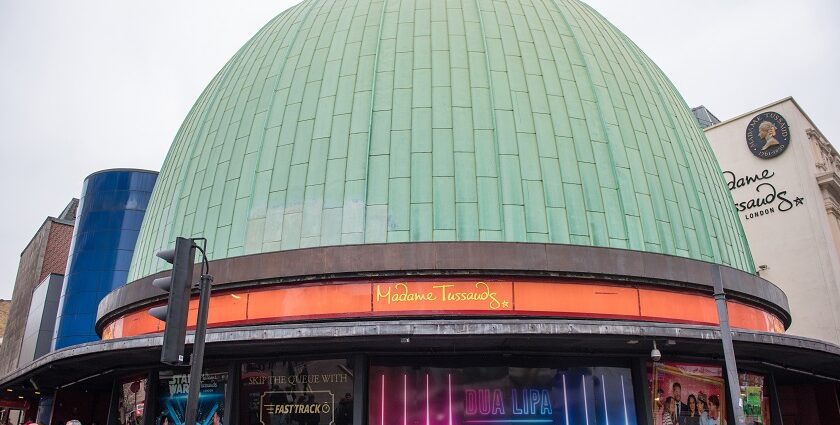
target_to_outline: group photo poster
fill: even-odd
[[[654,363],[651,371],[652,407],[652,413],[655,425],[718,425],[725,424],[726,411],[725,385],[721,366],[681,363]]]

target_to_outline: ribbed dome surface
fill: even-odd
[[[683,99],[662,72],[630,40],[589,7],[576,0],[385,0],[308,0],[278,15],[254,36],[213,79],[186,118],[165,160],[140,234],[129,278],[135,280],[167,267],[153,252],[173,246],[175,236],[208,237],[210,259],[315,246],[412,241],[494,241],[543,242],[625,248],[702,259],[753,272],[749,251],[713,154]]]

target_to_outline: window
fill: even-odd
[[[351,425],[353,416],[353,377],[352,368],[347,360],[315,360],[313,361],[290,361],[250,362],[243,364],[240,385],[240,425]]]
[[[371,366],[369,388],[369,425],[440,425],[545,424],[609,424],[636,425],[636,418],[630,369],[610,367],[542,368],[497,366],[479,367],[455,367]]]
[[[189,374],[176,374],[169,377],[159,379],[157,410],[154,425],[183,425],[185,421],[185,411],[189,387]],[[197,423],[211,425],[220,425],[224,417],[225,399],[227,380],[227,374],[210,372],[202,375],[198,404]]]
[[[129,380],[122,383],[121,388],[119,408],[119,423],[123,425],[141,425],[143,422],[147,383],[147,378],[136,378],[138,379]]]

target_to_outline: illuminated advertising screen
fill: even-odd
[[[312,361],[294,361],[250,362],[243,364],[240,386],[240,425],[351,425],[353,414],[353,377],[352,368],[347,360],[316,360]]]
[[[369,425],[528,425],[568,425],[572,424],[601,425],[613,424],[636,425],[636,418],[630,369],[605,367],[561,368],[484,367],[443,368],[433,367],[371,366],[369,386]]]
[[[183,425],[185,421],[185,411],[189,387],[189,374],[177,374],[167,379],[160,379],[158,395],[158,410],[155,425]],[[220,425],[224,419],[225,391],[227,383],[227,373],[204,373],[202,377],[199,395],[197,421],[198,425]]]

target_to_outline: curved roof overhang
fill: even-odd
[[[208,329],[206,351],[208,362],[242,359],[245,351],[248,358],[275,355],[280,351],[286,356],[315,355],[345,356],[350,353],[397,354],[435,353],[453,355],[476,353],[533,354],[597,357],[630,357],[647,358],[653,340],[670,340],[674,343],[660,345],[665,359],[708,361],[723,360],[719,329],[710,326],[676,325],[640,322],[551,319],[469,319],[471,320],[357,321]],[[28,387],[33,380],[42,388],[61,387],[103,376],[124,375],[164,367],[159,361],[161,334],[113,340],[92,342],[53,352],[1,378],[0,389]],[[797,379],[840,381],[840,346],[812,339],[763,332],[733,331],[736,358],[740,367],[759,366],[763,369],[773,368],[778,376],[788,376]],[[190,333],[186,340],[191,343],[193,337]]]

